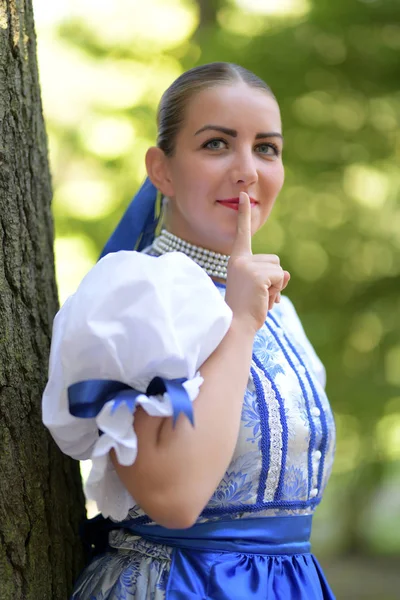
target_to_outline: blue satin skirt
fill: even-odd
[[[127,530],[134,536],[139,536],[152,546],[172,548],[170,568],[164,589],[167,600],[335,600],[318,563],[310,551],[310,541],[312,515],[276,517],[248,518],[201,523],[184,530],[173,530],[155,525],[136,525],[130,521],[114,524],[103,522],[103,530],[114,528]],[[151,589],[128,589],[127,567],[118,577],[118,581],[98,595],[81,582],[72,599],[101,598],[111,600],[122,598],[139,599],[153,597]]]

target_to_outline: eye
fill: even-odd
[[[256,146],[256,150],[261,154],[269,156],[278,157],[280,154],[280,150],[278,146],[275,144],[270,142],[268,143],[263,143]]]
[[[214,138],[204,143],[202,147],[207,149],[214,150],[220,150],[224,149],[227,145],[227,143],[225,140],[218,138]]]

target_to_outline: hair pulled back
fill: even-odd
[[[171,156],[174,152],[177,135],[183,123],[186,107],[191,98],[203,90],[212,88],[218,85],[239,82],[243,82],[251,87],[261,89],[274,98],[274,95],[268,85],[260,78],[250,71],[241,66],[232,63],[222,62],[215,62],[192,68],[178,77],[164,93],[159,104],[157,118],[158,132],[157,145],[167,156]]]

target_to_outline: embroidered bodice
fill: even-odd
[[[254,340],[252,365],[243,405],[240,431],[234,455],[225,475],[197,521],[201,522],[229,517],[234,518],[291,514],[310,514],[320,502],[332,468],[335,445],[335,429],[333,417],[325,391],[325,370],[307,338],[291,301],[285,296],[269,313],[265,324],[257,333]],[[149,522],[140,507],[130,509],[129,516],[139,523]],[[225,292],[225,286],[220,285],[218,289],[223,297]]]

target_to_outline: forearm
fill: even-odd
[[[196,481],[204,482],[204,497],[206,501],[213,492],[224,474],[231,460],[237,440],[244,396],[249,376],[254,334],[239,323],[233,322],[229,331],[217,349],[201,367],[200,372],[204,379],[198,398],[193,403],[195,425],[193,428],[186,417],[180,416],[174,429],[171,419],[164,420],[160,428],[157,446],[160,463],[160,477],[180,487],[196,486]]]
[[[120,467],[112,453],[113,462],[122,481],[136,501],[151,518],[159,523],[169,527],[189,526],[206,504],[222,478],[231,460],[238,437],[243,400],[249,376],[254,335],[254,331],[243,323],[233,320],[231,327],[219,346],[199,370],[204,379],[198,396],[193,404],[194,416],[194,428],[185,416],[181,415],[173,428],[172,418],[165,419],[150,417],[142,411],[135,416],[135,426],[138,436],[138,456],[132,467]]]

